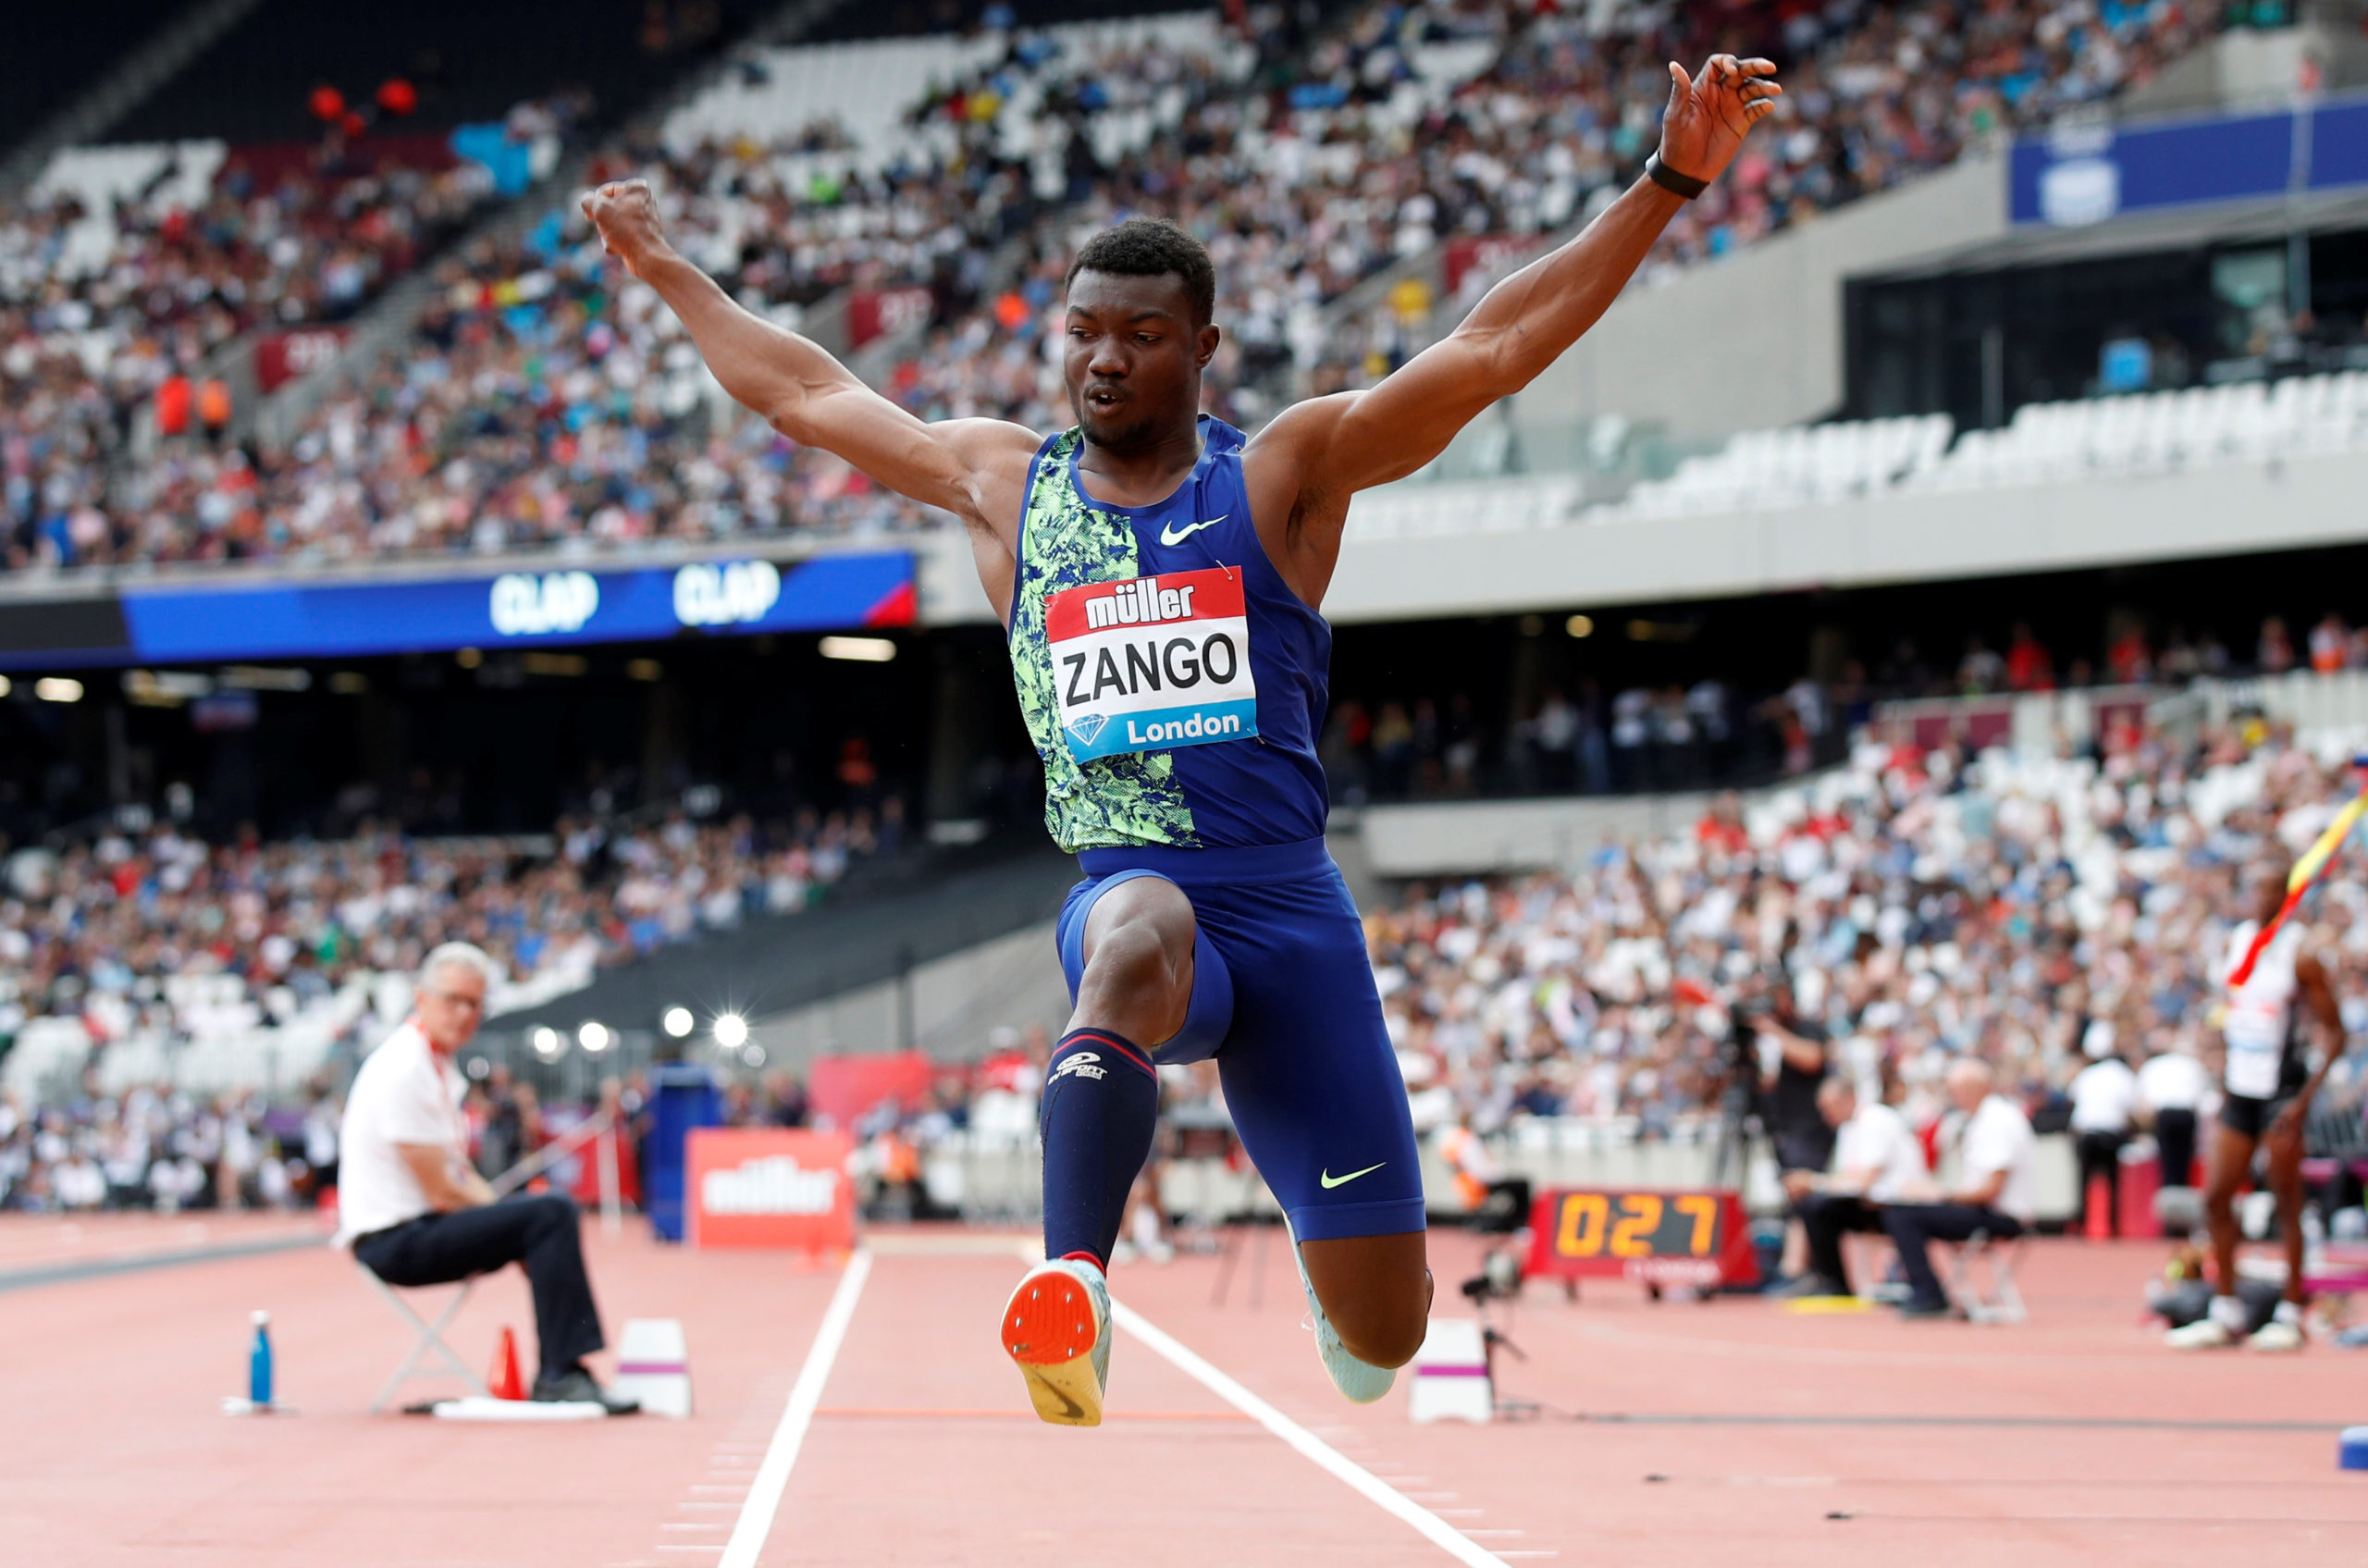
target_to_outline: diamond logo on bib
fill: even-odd
[[[1058,696],[1060,721],[1072,757],[1080,761],[1123,753],[1242,739],[1256,735],[1256,693],[1249,656],[1249,634],[1241,574],[1237,568],[1220,567],[1075,586],[1047,597],[1044,622]]]

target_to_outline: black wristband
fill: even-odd
[[[1708,181],[1690,177],[1674,170],[1665,164],[1657,151],[1648,156],[1644,171],[1646,176],[1663,188],[1687,200],[1697,198],[1708,188]]]

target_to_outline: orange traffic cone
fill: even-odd
[[[2088,1183],[2085,1195],[2084,1235],[2090,1241],[2111,1240],[2113,1218],[2111,1214],[2112,1190],[2107,1179],[2102,1172],[2092,1174]]]
[[[522,1377],[514,1336],[511,1328],[505,1325],[500,1331],[494,1360],[487,1380],[492,1398],[507,1401],[523,1401],[527,1397]]]

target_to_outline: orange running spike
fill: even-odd
[[[1012,1303],[1003,1327],[1005,1350],[1018,1362],[1042,1365],[1064,1364],[1088,1352],[1094,1343],[1096,1330],[1092,1303],[1085,1285],[1065,1275],[1047,1272]]]

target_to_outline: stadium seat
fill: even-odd
[[[2028,1243],[2024,1237],[1996,1240],[1982,1232],[1976,1232],[1968,1241],[1952,1246],[1951,1295],[1971,1323],[2010,1325],[2026,1321],[2028,1312],[2016,1282],[2016,1273]]]

